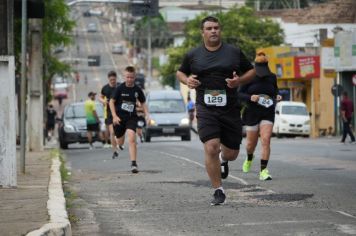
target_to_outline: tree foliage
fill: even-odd
[[[60,46],[65,46],[69,45],[72,41],[72,36],[70,35],[74,26],[75,26],[75,22],[71,20],[69,15],[70,9],[66,4],[65,0],[44,0],[45,8],[45,16],[43,20],[43,33],[42,40],[44,64],[44,81],[47,85],[47,89],[49,87],[51,79],[54,74],[62,74],[69,73],[71,69],[70,65],[69,65],[58,60],[53,54],[53,48]],[[17,19],[15,23],[15,52],[17,64],[17,71],[20,67],[20,58],[19,56],[21,52],[21,20]],[[51,99],[48,96],[47,99]]]
[[[255,16],[253,9],[246,7],[240,8],[233,8],[226,12],[216,13],[215,16],[219,18],[222,28],[222,37],[223,41],[240,47],[248,58],[252,61],[255,55],[255,49],[262,47],[266,47],[276,45],[283,43],[284,34],[278,23],[275,23],[268,19],[261,19]],[[184,55],[188,50],[201,44],[202,43],[202,39],[200,27],[200,20],[209,14],[203,13],[192,20],[187,22],[185,28],[185,40],[182,47],[172,48],[168,49],[169,62],[161,68],[161,74],[163,77],[163,84],[171,86],[175,82],[170,80],[175,78],[175,73],[182,61]]]
[[[151,28],[151,32],[152,46],[154,48],[163,48],[169,45],[172,41],[172,36],[168,28],[167,24],[161,15],[155,17],[144,17],[139,20],[135,23],[135,30],[131,39],[131,43],[134,44],[133,40],[135,39],[137,47],[141,47],[146,48],[147,46],[147,37],[149,28]]]

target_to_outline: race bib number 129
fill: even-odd
[[[224,106],[227,104],[227,100],[226,91],[224,90],[205,90],[204,93],[204,101],[206,105],[213,106]]]

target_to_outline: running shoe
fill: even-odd
[[[260,173],[259,179],[263,181],[269,180],[273,180],[272,179],[271,175],[270,175],[268,170],[267,169],[263,169]]]
[[[95,149],[94,148],[93,144],[89,144],[89,150]]]
[[[229,174],[229,170],[228,161],[224,161],[226,162],[221,163],[221,177],[222,179],[226,179],[227,178]]]
[[[118,152],[114,151],[112,157],[112,159],[118,158],[119,155]]]
[[[132,165],[131,168],[131,172],[135,174],[139,172],[137,166]]]
[[[221,205],[225,203],[225,201],[226,197],[224,193],[221,189],[217,189],[217,191],[216,189],[213,196],[214,198],[211,202],[211,204],[212,206],[217,205]]]
[[[120,150],[124,150],[124,145],[118,145]]]
[[[106,143],[103,145],[103,148],[110,148],[112,146],[110,144]]]
[[[243,164],[242,169],[244,173],[248,173],[250,170],[252,163],[252,162],[254,158],[254,154],[253,157],[251,161],[247,161],[249,160],[246,158]]]

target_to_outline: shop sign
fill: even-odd
[[[301,57],[295,57],[294,61],[295,77],[298,78],[320,78],[320,57],[318,56],[305,56]]]

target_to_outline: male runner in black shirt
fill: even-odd
[[[196,115],[198,122],[198,132],[200,139],[204,144],[206,169],[215,192],[211,205],[219,205],[225,202],[225,194],[221,184],[221,178],[226,178],[228,175],[228,166],[227,161],[232,161],[236,159],[238,155],[242,137],[242,128],[236,87],[251,80],[255,75],[255,71],[253,67],[239,48],[222,42],[220,37],[221,31],[220,25],[218,19],[209,15],[201,21],[201,31],[203,38],[204,44],[190,51],[186,54],[182,64],[176,74],[178,80],[192,89],[196,89]]]
[[[118,157],[117,142],[117,141],[114,134],[113,125],[113,121],[112,116],[109,105],[109,102],[112,95],[118,85],[117,80],[117,75],[115,71],[110,71],[108,74],[108,80],[109,80],[108,84],[104,85],[102,88],[101,93],[99,99],[103,104],[106,111],[105,124],[109,134],[109,137],[106,139],[110,138],[113,152],[112,158],[114,159]],[[119,147],[122,151],[123,149],[124,137],[122,137],[119,141],[118,139]]]
[[[113,118],[114,130],[116,138],[121,139],[119,138],[123,137],[127,131],[129,146],[129,151],[131,163],[131,169],[132,173],[138,173],[137,165],[136,161],[137,157],[136,135],[137,121],[136,101],[138,100],[142,104],[143,110],[147,117],[147,107],[145,103],[145,96],[143,92],[135,83],[135,70],[133,66],[129,66],[125,68],[124,77],[126,81],[116,88],[110,100],[110,107]]]

